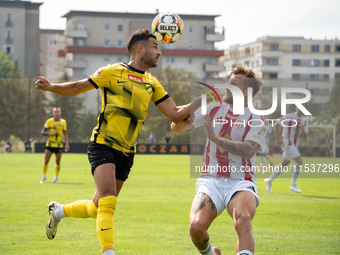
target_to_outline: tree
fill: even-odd
[[[53,93],[52,94],[53,100],[50,100],[48,104],[51,113],[54,107],[60,107],[62,112],[61,117],[67,121],[67,129],[68,137],[70,142],[78,142],[84,139],[83,138],[81,132],[79,132],[82,126],[82,115],[80,112],[82,104],[82,100],[78,97],[71,97],[63,96]],[[71,78],[65,73],[59,78],[58,83],[68,82]]]

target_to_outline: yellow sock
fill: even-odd
[[[85,218],[91,217],[92,218],[96,218],[97,216],[97,211],[98,209],[94,204],[92,200],[81,200],[70,204],[66,204],[63,206],[63,210],[66,217]]]
[[[113,219],[114,212],[116,208],[117,198],[113,196],[107,196],[100,199],[99,200],[98,204],[97,225],[97,232],[101,246],[102,250],[102,252],[107,249],[113,249],[114,232]]]
[[[47,173],[48,165],[49,164],[44,164],[43,167],[43,174],[46,174]]]
[[[55,175],[57,178],[60,170],[60,166],[59,165],[55,165]]]

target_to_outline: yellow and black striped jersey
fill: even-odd
[[[52,132],[56,132],[56,135],[52,136],[49,136],[46,142],[46,146],[48,147],[57,148],[63,148],[64,138],[62,133],[67,131],[67,125],[66,120],[65,120],[61,118],[60,120],[56,120],[52,117],[47,120],[44,125],[44,128],[48,129],[50,133]]]
[[[87,79],[96,87],[101,89],[102,101],[102,108],[101,113],[98,117],[98,124],[92,131],[91,141],[99,144],[103,144],[123,152],[132,153],[136,151],[136,142],[147,115],[148,104],[151,101],[157,104],[163,101],[169,97],[157,79],[150,74],[136,69],[124,63],[109,65],[99,69]]]

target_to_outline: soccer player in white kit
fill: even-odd
[[[259,152],[256,154],[260,155],[260,169],[262,169],[264,162],[264,157],[270,162],[270,166],[273,166],[274,162],[272,160],[269,156],[268,154],[270,149],[269,146],[270,141],[270,137],[272,133],[272,129],[270,127],[269,129],[266,136],[264,145],[263,146],[261,151],[257,151]]]
[[[196,194],[191,208],[189,229],[192,242],[201,254],[214,255],[220,255],[221,251],[210,244],[207,230],[214,219],[226,209],[228,213],[233,219],[235,229],[238,235],[235,252],[239,255],[253,255],[255,248],[255,242],[252,230],[252,220],[259,202],[258,195],[258,188],[256,182],[256,174],[254,170],[256,152],[263,146],[268,127],[266,117],[252,114],[247,106],[247,88],[251,86],[253,90],[253,97],[257,92],[262,84],[255,76],[254,72],[250,68],[242,66],[236,66],[231,73],[229,83],[241,89],[244,95],[244,115],[233,114],[233,96],[227,88],[222,105],[212,103],[207,106],[207,115],[202,115],[200,108],[188,119],[176,124],[172,123],[172,130],[178,132],[204,125],[207,131],[207,140],[203,156],[204,166],[196,184]]]
[[[279,121],[274,124],[274,133],[277,143],[280,144],[283,151],[281,163],[275,167],[274,171],[269,178],[264,180],[265,182],[267,191],[271,194],[271,188],[273,180],[281,173],[283,168],[287,166],[293,160],[295,161],[295,165],[292,169],[292,179],[290,189],[295,192],[299,193],[303,192],[296,186],[298,176],[303,162],[300,154],[298,150],[299,141],[302,136],[306,139],[308,135],[308,121],[304,118],[301,110],[296,106],[296,112],[286,115],[279,119]],[[284,123],[282,135],[282,139],[281,140],[278,133],[279,125],[283,125],[283,121]],[[304,106],[306,104],[301,104]]]

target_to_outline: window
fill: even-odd
[[[301,50],[301,45],[297,44],[294,44],[293,47],[293,51],[295,51],[300,52]]]
[[[208,50],[212,50],[213,48],[213,43],[209,42],[207,43],[206,44],[206,49]]]
[[[188,47],[189,49],[193,49],[193,43],[191,42],[189,42]]]
[[[205,63],[208,64],[212,64],[212,62],[213,62],[211,57],[207,57]]]
[[[7,18],[6,21],[10,22],[12,20],[11,16],[12,18],[11,14],[7,14]]]
[[[188,60],[188,64],[192,64],[193,60],[192,57],[189,57]]]
[[[166,63],[170,63],[168,64],[172,63],[175,63],[175,58],[173,57],[166,57]]]
[[[108,32],[110,31],[110,24],[105,24],[104,29],[107,33]]]
[[[292,61],[292,65],[295,66],[300,66],[301,64],[301,63],[300,59],[293,59]]]
[[[82,23],[78,23],[77,26],[77,30],[85,30],[85,25]]]
[[[277,73],[269,73],[269,79],[277,79],[278,75],[277,77]]]
[[[330,45],[325,45],[324,51],[326,52],[330,52]]]
[[[11,54],[11,47],[6,47],[6,54]]]
[[[54,67],[52,66],[48,66],[48,72],[50,73],[54,73]]]
[[[330,61],[328,60],[324,60],[324,65],[325,67],[329,67],[330,63]]]
[[[118,25],[117,30],[120,32],[124,31],[123,30],[123,25]]]
[[[122,40],[118,40],[117,43],[117,47],[123,47],[123,41]]]
[[[108,55],[104,55],[104,61],[108,61],[109,63],[110,59],[110,56]]]
[[[106,39],[104,41],[104,45],[105,47],[109,47],[110,45],[110,40]]]
[[[292,79],[295,80],[300,80],[300,74],[294,74],[293,72],[292,77]]]
[[[329,79],[329,74],[324,74],[323,76],[323,80],[326,81],[330,80]]]
[[[77,54],[77,60],[79,61],[83,61],[84,59],[84,55],[82,54]]]
[[[310,62],[310,66],[319,66],[319,60],[311,60]]]
[[[55,40],[50,40],[49,42],[49,46],[53,47],[57,45],[57,41]]]
[[[319,45],[312,45],[311,47],[311,51],[314,52],[319,52]]]
[[[336,45],[335,48],[335,52],[340,52],[340,45]]]
[[[310,80],[318,80],[319,79],[319,75],[317,74],[310,74]]]
[[[335,62],[335,67],[340,67],[340,59],[336,59]]]
[[[123,61],[123,57],[120,55],[118,55],[117,58],[117,62],[122,62]]]
[[[270,44],[270,51],[278,51],[278,44]]]
[[[84,46],[85,44],[85,43],[84,39],[78,39],[77,44],[78,42],[78,46]]]
[[[278,59],[269,59],[269,63],[268,61],[269,65],[278,65]]]
[[[7,32],[7,38],[11,38],[11,31],[9,29]]]
[[[335,78],[338,79],[340,78],[340,73],[335,73]]]
[[[193,27],[189,27],[189,34],[193,34]]]
[[[53,53],[49,53],[49,59],[52,60],[56,59],[56,55]]]

